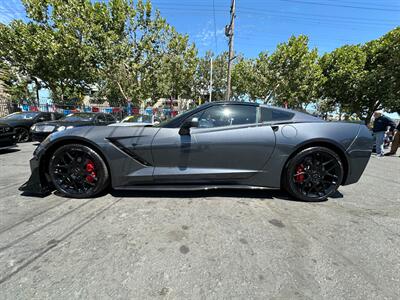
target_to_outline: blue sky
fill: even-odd
[[[235,50],[249,57],[256,57],[260,51],[273,51],[278,43],[286,41],[291,35],[305,34],[309,36],[311,47],[317,47],[321,54],[332,50],[342,45],[362,43],[379,37],[400,24],[400,0],[271,0],[267,1],[255,0],[236,0],[237,8]],[[188,34],[191,40],[195,42],[201,55],[208,50],[219,52],[227,50],[227,43],[224,33],[224,27],[229,21],[229,14],[230,0],[152,0],[153,5],[159,9],[168,22],[176,27],[179,32]],[[7,23],[14,18],[25,18],[25,13],[20,0],[0,0],[0,22]]]

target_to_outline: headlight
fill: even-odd
[[[35,124],[31,126],[30,129],[32,131],[34,131],[36,129],[36,125]]]
[[[57,131],[63,131],[67,129],[71,129],[75,127],[73,126],[66,126],[68,127],[64,126],[59,126],[61,127],[57,128]]]

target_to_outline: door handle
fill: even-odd
[[[275,125],[271,126],[272,130],[276,132],[277,130],[278,132],[279,126],[278,125]]]

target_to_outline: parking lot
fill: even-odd
[[[285,193],[278,191],[255,191],[153,192],[113,192],[100,198],[80,200],[62,198],[56,195],[40,198],[22,196],[17,188],[29,178],[29,160],[34,149],[33,143],[20,144],[18,150],[0,152],[0,299],[50,299],[103,298],[144,299],[153,298],[182,299],[400,299],[400,157],[372,158],[360,182],[354,185],[343,187],[335,197],[320,203],[304,203],[291,200]]]

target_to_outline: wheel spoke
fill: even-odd
[[[337,175],[329,173],[326,173],[326,176],[329,176],[334,178],[336,179],[339,177]]]
[[[336,161],[333,159],[330,160],[323,163],[322,164],[324,167],[332,162]]]
[[[65,154],[71,161],[71,162],[75,160],[73,156],[68,152],[65,152]]]

